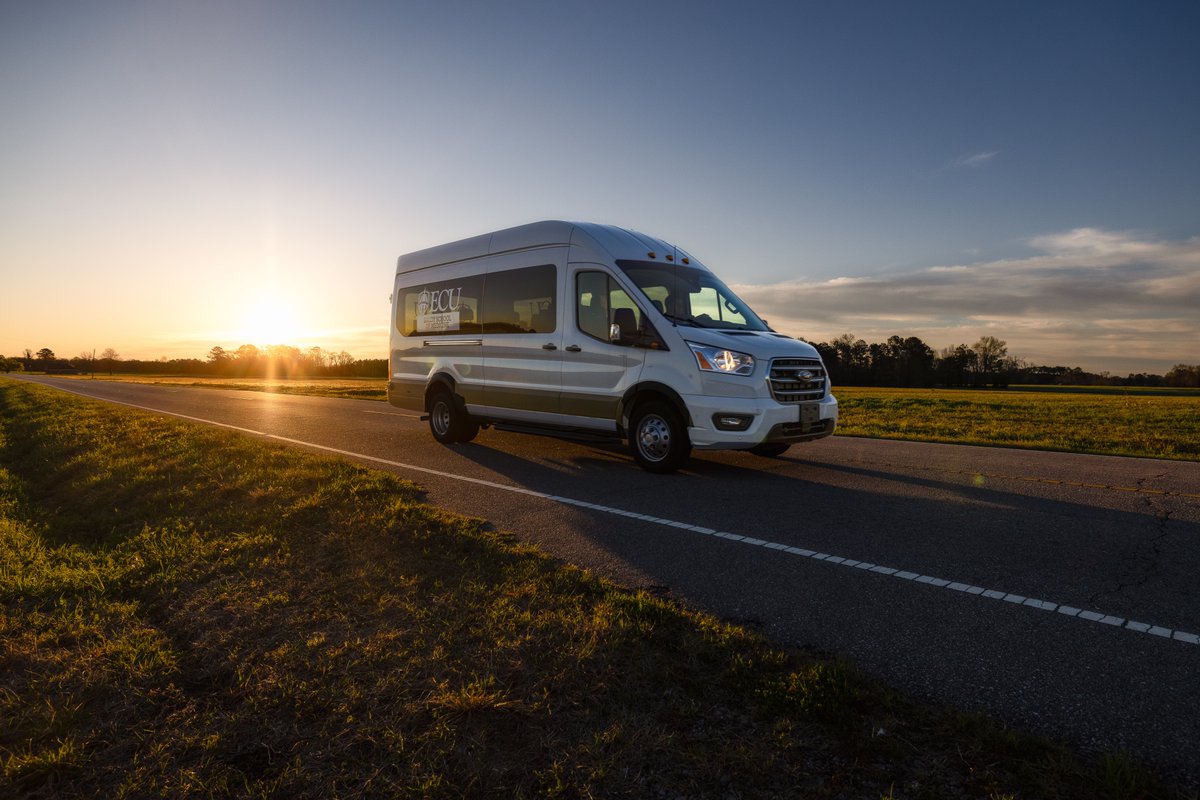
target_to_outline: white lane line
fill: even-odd
[[[1009,603],[1038,610],[1056,612],[1076,619],[1125,629],[1133,632],[1200,646],[1200,635],[1046,601],[1006,592],[872,564],[759,539],[637,513],[576,499],[367,455],[215,421],[116,400],[103,401],[219,427],[347,457],[414,471],[606,513],[633,518],[645,522],[737,542],[741,544],[876,573],[886,576]],[[92,399],[102,399],[67,389],[60,390]]]

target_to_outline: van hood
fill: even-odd
[[[749,354],[759,359],[782,357],[805,358],[819,358],[819,354],[813,346],[805,342],[775,332],[743,331],[734,331],[678,325],[675,329],[684,340],[708,346],[714,346]]]

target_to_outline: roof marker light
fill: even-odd
[[[665,257],[667,261],[672,262],[674,261],[674,256],[670,254],[669,254],[665,256]]]
[[[647,252],[647,256],[652,259],[654,259],[657,257],[654,251]]]
[[[691,263],[690,262],[689,258],[685,257],[684,256],[681,260],[681,261],[684,265],[688,265]]]

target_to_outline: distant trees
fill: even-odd
[[[1179,387],[1200,387],[1200,365],[1191,365],[1177,364],[1163,377],[1163,381],[1166,386]]]
[[[38,370],[46,372],[68,371],[72,369],[71,363],[66,359],[59,359],[51,348],[44,347],[35,354],[28,349],[24,350],[23,367],[26,371]]]
[[[958,344],[936,352],[919,337],[893,335],[883,342],[870,343],[847,332],[828,342],[814,343],[836,385],[915,387],[1001,387],[1016,384],[1110,385],[1200,387],[1200,365],[1177,364],[1165,376],[1141,373],[1126,377],[1089,373],[1077,367],[1031,365],[1009,356],[1006,342],[991,336],[981,337],[974,345]],[[260,348],[247,344],[231,352],[217,345],[209,350],[205,359],[122,360],[115,348],[105,348],[94,365],[108,372],[146,373],[252,378],[354,377],[387,378],[387,359],[357,359],[346,351],[331,351],[318,347],[300,348],[283,345]],[[19,358],[0,357],[0,371],[27,370],[51,371],[75,368],[83,372],[93,369],[92,354],[84,353],[68,362],[55,356],[53,349],[43,348],[35,354],[27,348]]]
[[[83,373],[94,371],[94,352],[84,351],[69,359],[67,362],[65,369],[72,370]]]
[[[941,352],[935,370],[939,383],[950,386],[964,386],[968,385],[974,368],[977,363],[977,355],[973,349],[964,344],[944,348]]]
[[[1094,374],[1075,367],[1031,365],[1009,356],[1006,341],[986,335],[972,345],[960,344],[944,348],[936,353],[918,337],[891,336],[885,342],[869,343],[847,332],[828,342],[814,343],[836,385],[857,385],[911,387],[1004,387],[1015,383],[1028,384],[1167,386],[1200,386],[1200,366],[1177,365],[1166,376],[1138,373],[1123,378],[1106,373]]]
[[[101,368],[107,371],[111,376],[120,358],[119,353],[113,348],[110,347],[103,350],[100,357],[100,364]]]
[[[973,348],[964,344],[945,349],[939,355],[919,337],[890,336],[886,342],[870,344],[849,334],[843,334],[832,341],[815,344],[835,383],[846,385],[867,385],[909,387],[941,385],[959,386],[976,385],[1002,385],[1007,383],[1009,362],[1005,343],[988,336]]]
[[[210,351],[208,355],[208,363],[213,371],[220,375],[228,370],[228,366],[232,360],[232,355],[219,346],[214,346]]]
[[[904,338],[897,336],[890,336],[887,342],[887,356],[893,371],[896,385],[927,386],[933,381],[936,355],[934,351],[918,337],[912,336]]]
[[[68,359],[58,358],[51,348],[43,348],[36,352],[25,348],[22,356],[7,358],[0,354],[0,372],[25,371],[58,372],[103,370],[109,373],[194,375],[201,376],[271,378],[344,377],[385,378],[387,374],[387,359],[357,359],[347,351],[331,351],[318,347],[300,348],[284,345],[261,348],[251,345],[242,345],[232,352],[217,345],[209,350],[205,359],[187,358],[168,359],[165,355],[156,360],[123,359],[113,347],[105,348],[97,358],[93,350]]]
[[[1005,342],[992,336],[983,336],[972,347],[976,356],[975,371],[985,385],[990,381],[996,385],[1007,385],[1007,381],[1002,376],[1012,365],[1007,359],[1007,346]]]
[[[137,373],[165,373],[241,378],[366,377],[387,377],[387,359],[357,359],[347,351],[329,351],[319,347],[300,348],[286,345],[275,345],[262,348],[247,343],[232,351],[219,346],[211,348],[203,361],[198,359],[161,359],[151,362],[121,360],[114,350],[111,355],[107,350],[99,361],[105,369]]]
[[[331,353],[319,347],[311,347],[304,350],[289,345],[275,345],[262,349],[247,343],[231,353],[220,347],[215,347],[209,352],[208,361],[217,374],[233,377],[273,377],[286,378],[337,374],[349,365],[356,363],[354,357],[347,352]]]

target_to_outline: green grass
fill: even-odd
[[[346,797],[377,796],[452,797],[991,797],[1090,798],[1118,789],[1121,798],[1177,796],[1121,755],[1087,762],[1049,743],[1010,733],[975,715],[922,707],[864,678],[847,664],[775,648],[754,633],[554,562],[513,537],[424,505],[416,487],[394,476],[221,431],[0,379],[0,797]]]
[[[834,389],[840,404],[838,434],[907,440],[983,445],[1184,460],[1200,460],[1200,393],[1174,394],[1059,393],[1006,390],[904,389],[889,388],[841,387]]]
[[[1083,386],[1061,385],[1011,385],[1008,390],[1023,392],[1065,394],[1089,394],[1111,396],[1170,396],[1189,397],[1200,401],[1200,389],[1184,387],[1150,387],[1128,386]]]

